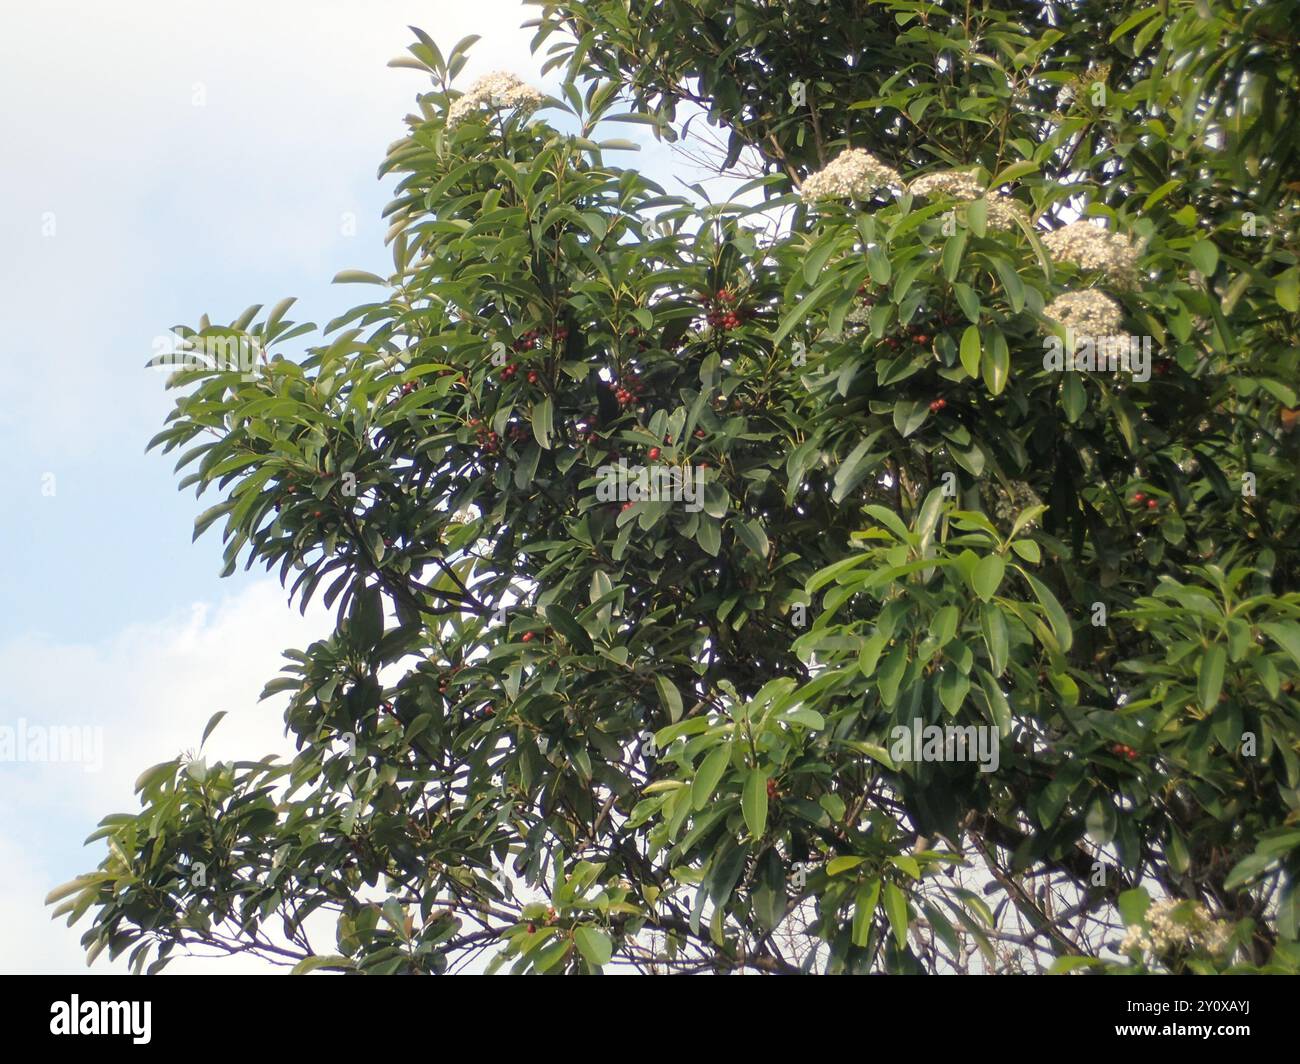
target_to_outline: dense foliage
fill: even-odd
[[[340,613],[334,635],[290,656],[268,693],[286,692],[295,759],[228,763],[179,758],[140,776],[141,812],[105,819],[103,864],[51,895],[71,921],[93,914],[85,945],[156,967],[198,943],[349,972],[440,972],[484,954],[519,970],[855,971],[1209,970],[1300,967],[1300,497],[1297,490],[1297,47],[1284,3],[1170,0],[1147,7],[1099,3],[591,0],[540,5],[536,44],[565,85],[541,115],[488,94],[451,113],[467,41],[445,55],[423,32],[405,60],[433,81],[380,171],[394,176],[391,276],[339,275],[377,290],[297,359],[276,349],[304,332],[281,305],[181,331],[194,351],[232,339],[265,354],[253,373],[203,366],[176,372],[177,408],[153,445],[181,451],[182,485],[221,493],[195,532],[224,521],[227,563],[274,566],[300,603],[318,595]],[[754,175],[722,205],[694,186],[682,197],[611,161],[618,122],[691,142],[693,124],[720,132],[719,168]],[[1044,364],[1057,299],[1113,300],[1129,335],[1150,338],[1151,373],[1060,372]],[[997,729],[996,763],[900,757],[892,735],[915,721]],[[609,499],[600,469],[620,462],[699,476],[696,501]],[[1138,252],[1130,271],[1072,258],[1050,235],[1080,217],[1102,221]],[[865,195],[812,200],[851,148],[893,174]]]

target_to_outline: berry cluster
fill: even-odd
[[[504,383],[508,382],[514,379],[518,372],[518,365],[515,363],[509,363],[500,370],[499,375],[500,380]]]
[[[1137,750],[1125,744],[1119,743],[1115,743],[1110,748],[1112,753],[1124,757],[1129,760],[1134,760],[1138,758],[1139,754]]]
[[[918,329],[906,334],[903,338],[891,337],[884,338],[883,343],[888,347],[892,349],[897,349],[905,342],[910,342],[919,345],[930,343],[931,335],[922,330]]]
[[[512,350],[518,352],[532,350],[539,347],[544,337],[542,329],[532,329],[526,331],[511,343]],[[567,339],[569,333],[566,327],[557,327],[551,331],[550,338],[553,343],[560,343]]]
[[[1146,496],[1144,493],[1138,492],[1132,496],[1132,505],[1139,506],[1145,505],[1148,510],[1155,510],[1159,508],[1159,503],[1156,498]]]
[[[718,291],[711,297],[706,293],[701,297],[707,304],[706,322],[709,326],[727,331],[734,329],[740,325],[743,315],[743,308],[738,305],[736,294],[725,288]]]
[[[640,399],[644,391],[644,385],[637,374],[631,373],[625,379],[625,383],[620,385],[615,391],[615,397],[619,404],[625,407],[633,405]]]
[[[487,431],[480,418],[474,417],[469,420],[470,427],[475,428],[476,436],[480,449],[486,452],[494,452],[500,449],[500,436],[494,431]]]
[[[943,410],[947,404],[946,400],[942,398],[938,398],[929,403],[929,410],[936,413]]]
[[[458,664],[453,666],[448,671],[439,674],[438,683],[438,691],[442,694],[446,694],[449,688],[451,681],[454,677],[464,666]]]

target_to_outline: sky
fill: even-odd
[[[0,972],[84,972],[79,927],[51,921],[42,899],[51,888],[99,864],[101,851],[82,844],[104,814],[137,809],[131,785],[142,769],[196,747],[206,721],[220,709],[229,712],[207,744],[210,758],[246,758],[286,749],[279,703],[256,701],[287,649],[326,634],[332,619],[318,608],[301,617],[273,576],[259,570],[219,580],[221,544],[217,529],[191,544],[193,518],[216,499],[175,491],[174,458],[143,450],[172,406],[160,373],[143,368],[161,335],[204,314],[227,322],[248,306],[298,296],[290,318],[324,323],[357,301],[358,288],[329,284],[343,268],[390,272],[381,213],[392,189],[375,172],[425,81],[418,72],[386,67],[413,39],[408,24],[427,30],[445,51],[467,34],[482,35],[458,84],[499,68],[546,87],[520,24],[534,14],[518,0],[424,0],[141,2],[124,5],[85,0],[4,6],[0,26],[0,300],[0,552],[5,568],[0,599],[0,729],[92,728],[81,763],[0,760],[0,917]],[[620,125],[616,135],[641,140],[643,154],[619,158],[665,182],[689,169],[633,126]],[[258,961],[191,959],[168,970],[228,972],[259,969]],[[101,956],[94,971],[122,969]]]

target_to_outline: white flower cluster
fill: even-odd
[[[1098,340],[1119,332],[1122,324],[1122,312],[1120,306],[1110,297],[1095,289],[1089,289],[1084,291],[1063,293],[1050,302],[1044,309],[1044,316],[1082,335]]]
[[[946,196],[962,201],[969,201],[979,198],[985,191],[971,172],[952,170],[931,172],[914,179],[908,185],[908,191],[913,195],[929,198],[940,196]]]
[[[1043,236],[1043,242],[1054,261],[1072,263],[1082,269],[1099,271],[1112,281],[1128,288],[1136,282],[1139,248],[1128,236],[1110,231],[1085,220],[1078,220]]]
[[[465,120],[485,104],[501,108],[512,108],[526,114],[538,108],[542,104],[544,96],[510,72],[495,72],[479,78],[471,86],[468,92],[456,100],[449,108],[446,127],[450,130]]]
[[[878,188],[903,185],[899,173],[883,163],[870,153],[862,149],[850,149],[840,154],[823,169],[807,177],[801,186],[800,193],[805,202],[812,203],[820,200],[839,199],[866,199]]]
[[[914,179],[908,185],[908,191],[913,195],[929,198],[948,197],[960,203],[969,203],[986,196],[982,185],[972,172],[956,170],[930,172]],[[1031,219],[1022,205],[1009,196],[987,195],[986,225],[992,230],[1008,230],[1014,228],[1018,221],[1027,224]]]
[[[1187,952],[1201,950],[1214,954],[1224,952],[1230,941],[1233,929],[1229,922],[1213,919],[1201,902],[1184,902],[1173,898],[1153,902],[1147,912],[1145,928],[1140,925],[1130,925],[1120,948],[1124,953],[1135,947],[1147,953],[1159,956],[1178,950]]]
[[[986,224],[988,228],[996,230],[1010,230],[1019,222],[1027,225],[1030,221],[1028,213],[1018,201],[1008,196],[990,196],[987,201]]]

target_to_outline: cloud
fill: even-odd
[[[80,969],[79,936],[86,924],[70,930],[50,920],[42,898],[53,887],[98,864],[101,844],[83,850],[79,844],[105,814],[139,809],[131,786],[142,769],[197,747],[205,723],[219,710],[228,711],[203,750],[209,760],[256,758],[272,752],[291,754],[292,744],[283,734],[282,699],[258,703],[261,687],[281,669],[283,648],[302,647],[331,630],[333,617],[316,605],[304,617],[287,605],[284,591],[268,578],[218,602],[197,604],[188,611],[93,641],[77,642],[25,637],[0,645],[0,673],[10,678],[5,702],[0,709],[0,726],[14,727],[23,718],[28,729],[52,726],[88,726],[103,729],[103,766],[96,772],[81,764],[16,762],[0,765],[0,865],[8,870],[0,883],[0,905],[15,932],[0,938],[0,971],[63,971]]]

